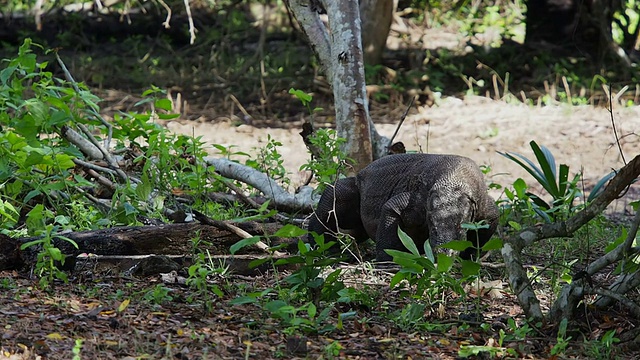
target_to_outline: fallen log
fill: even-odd
[[[197,223],[177,223],[154,226],[139,226],[117,227],[92,231],[73,232],[61,234],[53,237],[53,242],[68,259],[74,260],[79,254],[112,255],[128,256],[133,255],[188,255],[193,253],[193,245],[190,239],[199,238],[201,244],[207,244],[207,249],[213,255],[227,255],[229,247],[241,239],[237,234],[211,226]],[[39,237],[19,238],[13,238],[0,234],[0,270],[12,270],[32,266],[36,262],[41,246],[34,246],[21,250],[21,245],[39,239]],[[269,235],[275,233],[282,225],[275,223],[242,222],[234,225],[253,235]],[[269,237],[270,246],[285,244],[294,250],[298,240],[297,238],[288,239]],[[60,236],[73,240],[79,246],[77,248]],[[244,248],[243,254],[251,252],[251,248]],[[266,256],[263,251],[259,253]]]

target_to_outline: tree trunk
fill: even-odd
[[[541,41],[568,51],[573,55],[587,55],[597,62],[602,62],[605,58],[614,48],[611,31],[612,15],[614,10],[609,1],[599,0],[529,0],[527,4],[526,35],[524,43],[538,45]]]
[[[364,60],[367,65],[376,65],[380,63],[382,58],[382,54],[385,48],[387,39],[392,21],[394,5],[394,0],[360,0],[360,16],[362,23],[362,45],[364,52]]]
[[[370,131],[371,123],[369,114],[364,73],[364,62],[363,51],[360,37],[361,31],[359,9],[355,1],[330,0],[325,2],[329,19],[329,26],[331,30],[331,56],[329,60],[329,65],[334,73],[332,80],[332,86],[336,111],[336,128],[338,136],[348,139],[345,150],[354,162],[354,171],[358,171],[373,161],[373,151]]]
[[[355,173],[370,163],[373,159],[383,156],[387,151],[388,140],[377,133],[369,114],[365,80],[359,9],[357,1],[324,0],[321,5],[320,0],[286,0],[287,5],[308,39],[313,50],[317,55],[323,71],[332,87],[336,112],[336,123],[337,135],[347,140],[343,149],[354,162],[351,172]],[[329,18],[328,27],[323,23],[319,16],[323,6]]]

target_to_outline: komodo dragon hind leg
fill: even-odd
[[[316,211],[312,214],[309,225],[309,231],[319,234],[324,234],[325,241],[337,241],[336,236],[339,231],[344,231],[355,238],[356,242],[366,240],[368,236],[363,226],[360,214],[360,196],[355,177],[348,177],[337,181],[334,186],[328,186],[324,191],[319,201]],[[310,233],[308,241],[313,241],[313,237]]]
[[[394,196],[383,205],[376,235],[376,259],[379,261],[391,261],[392,257],[385,252],[385,249],[390,249],[402,251],[408,251],[398,237],[398,227],[401,227],[414,241],[420,250],[428,235],[428,228],[425,224],[426,213],[422,211],[423,207],[418,206],[411,198],[417,195],[409,192],[404,192]]]

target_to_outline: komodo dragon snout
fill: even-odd
[[[482,173],[476,163],[465,157],[454,155],[416,154],[398,154],[384,157],[371,163],[355,176],[341,179],[324,191],[309,225],[309,230],[324,235],[327,241],[335,240],[335,234],[341,230],[353,236],[357,242],[372,238],[376,244],[376,260],[388,262],[391,258],[384,249],[406,250],[396,233],[399,226],[416,242],[420,250],[426,240],[435,248],[449,241],[464,238],[463,223],[485,221],[490,227],[473,231],[466,231],[467,240],[480,247],[489,240],[497,228],[499,213],[495,202],[488,194]],[[469,248],[460,255],[467,259],[478,250]]]

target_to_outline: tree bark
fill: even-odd
[[[198,237],[211,243],[214,248],[211,252],[215,254],[221,254],[228,253],[229,247],[241,239],[238,235],[215,227],[196,223],[180,223],[155,226],[118,227],[99,230],[67,233],[61,235],[74,241],[78,245],[78,249],[67,241],[54,236],[53,243],[68,257],[74,258],[82,253],[87,253],[99,255],[146,255],[150,254],[165,255],[187,255],[191,253],[190,239]],[[22,244],[38,239],[39,238],[13,238],[0,234],[0,270],[17,269],[35,264],[40,247],[35,246],[20,250]],[[263,224],[252,222],[235,224],[246,231],[257,235],[272,234],[280,228],[281,224]],[[272,246],[285,243],[295,249],[298,239],[282,239],[270,237]]]
[[[360,16],[362,23],[362,45],[364,52],[364,62],[368,65],[376,65],[381,62],[383,52],[386,46],[386,42],[392,21],[394,8],[394,0],[360,0]]]
[[[374,159],[384,155],[389,141],[377,133],[369,114],[364,73],[364,61],[361,38],[360,16],[357,1],[326,0],[321,2],[329,17],[328,28],[319,17],[320,8],[318,0],[286,0],[287,5],[308,39],[312,48],[318,57],[322,69],[332,87],[336,112],[336,127],[338,136],[347,140],[343,149],[355,163],[350,172],[355,173],[366,166]]]

